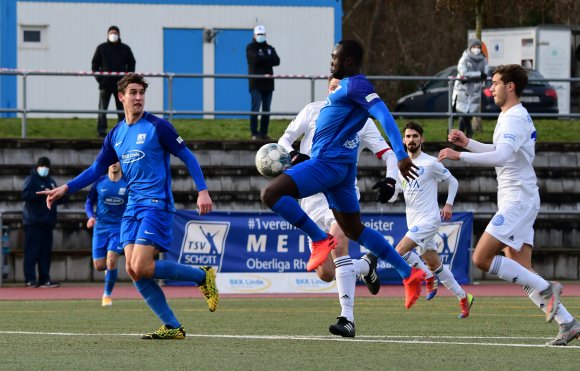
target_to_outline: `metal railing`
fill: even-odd
[[[261,112],[243,111],[199,111],[173,110],[173,92],[174,80],[179,78],[244,79],[252,78],[265,79],[308,80],[310,84],[310,101],[315,101],[315,85],[317,80],[327,80],[328,76],[302,75],[263,75],[229,74],[139,73],[146,77],[162,78],[167,80],[167,110],[149,112],[167,116],[170,121],[177,115],[220,115],[224,116],[261,115]],[[27,82],[30,76],[83,76],[87,77],[121,75],[125,73],[73,72],[45,71],[23,71],[0,68],[0,75],[12,75],[21,76],[22,80],[21,102],[22,108],[0,108],[0,113],[14,113],[21,114],[21,138],[27,138],[27,115],[31,113],[97,114],[101,113],[110,114],[124,113],[123,111],[109,110],[75,110],[37,109],[28,107],[27,98]],[[392,111],[393,116],[402,116],[411,118],[430,117],[448,118],[449,130],[453,127],[453,120],[460,117],[484,117],[495,118],[499,114],[478,112],[468,113],[454,112],[452,103],[453,87],[456,77],[411,76],[379,75],[367,76],[368,80],[383,81],[447,81],[448,97],[447,112],[402,112]],[[557,114],[553,113],[534,113],[533,116],[539,118],[573,118],[580,119],[580,113]],[[559,82],[580,83],[580,78],[547,78],[545,79],[530,79],[530,81],[547,82]],[[294,116],[299,112],[279,112],[273,111],[268,114],[274,116]]]

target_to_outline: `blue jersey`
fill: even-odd
[[[128,209],[135,205],[155,207],[171,212],[175,212],[173,196],[171,189],[170,154],[177,156],[180,151],[186,147],[183,140],[170,123],[145,111],[142,118],[134,124],[128,125],[125,119],[112,129],[105,139],[102,149],[95,162],[108,165],[120,160],[123,174],[129,186],[128,201]]]
[[[97,229],[110,228],[119,229],[122,217],[127,205],[128,194],[126,181],[122,178],[118,181],[114,182],[109,179],[108,174],[101,177],[98,181],[94,183],[89,192],[85,206],[85,210],[89,218],[94,217],[97,219]],[[96,204],[96,213],[94,210]]]
[[[311,157],[315,157],[335,162],[352,163],[357,163],[357,151],[360,140],[358,133],[363,127],[369,116],[368,110],[375,104],[382,101],[375,92],[373,87],[364,75],[355,75],[341,80],[339,86],[327,97],[325,106],[321,110],[317,120],[313,140]]]

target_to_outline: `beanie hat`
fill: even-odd
[[[114,25],[110,26],[107,33],[108,33],[112,30],[118,31],[117,32],[119,35],[120,33],[120,31],[118,27]]]
[[[50,158],[45,157],[40,157],[37,162],[37,166],[42,167],[49,167],[50,169],[51,163],[49,159]]]
[[[481,47],[482,45],[481,41],[477,39],[473,38],[474,39],[469,39],[468,44],[468,48],[471,48],[472,46],[476,46],[476,45]]]

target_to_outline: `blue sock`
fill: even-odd
[[[380,233],[370,228],[365,227],[357,242],[365,247],[378,257],[386,261],[394,267],[403,279],[410,277],[411,269],[409,265]]]
[[[134,282],[135,286],[144,299],[147,304],[161,321],[165,325],[171,328],[179,328],[181,325],[174,315],[167,302],[164,294],[160,287],[153,279],[142,278],[138,281]]]
[[[325,239],[327,235],[323,230],[319,228],[313,220],[309,218],[307,214],[302,209],[296,200],[289,196],[282,196],[273,206],[271,209],[293,225],[303,231],[315,242]]]
[[[184,264],[180,264],[173,261],[163,260],[157,260],[155,263],[154,278],[175,280],[180,281],[193,282],[200,284],[204,282],[206,274],[202,269]]]
[[[114,287],[118,276],[118,269],[116,268],[114,269],[107,270],[105,275],[104,294],[106,296],[111,296]]]

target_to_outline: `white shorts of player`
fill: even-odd
[[[336,220],[333,213],[330,209],[326,198],[323,193],[319,193],[314,195],[300,200],[300,205],[309,217],[324,231],[328,233],[330,227]],[[311,242],[309,238],[309,247],[311,250]]]
[[[510,188],[498,190],[498,210],[486,228],[486,232],[501,242],[519,252],[523,244],[528,244],[533,246],[534,240],[534,231],[533,226],[540,208],[540,199],[537,190],[531,192],[527,192],[521,188],[517,187],[510,187]]]
[[[433,250],[437,251],[437,247],[435,242],[434,237],[438,230],[441,223],[422,223],[411,226],[409,230],[405,236],[413,241],[417,244],[416,250],[419,255],[423,255],[426,251]]]

